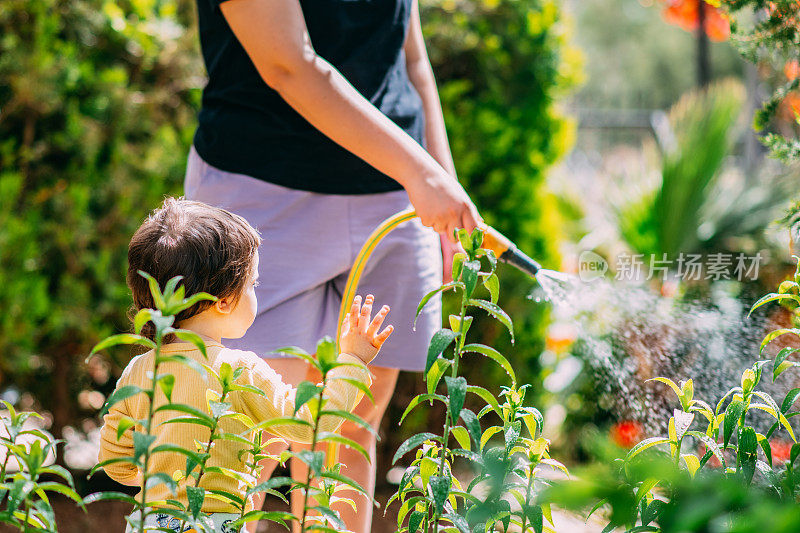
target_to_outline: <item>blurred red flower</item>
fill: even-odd
[[[790,458],[790,454],[793,443],[792,442],[779,439],[774,439],[770,441],[770,446],[772,454],[773,464],[778,463],[782,463],[786,461]]]
[[[663,0],[666,5],[662,13],[665,20],[670,23],[690,32],[695,32],[699,26],[699,19],[698,0]],[[730,26],[728,18],[720,9],[702,1],[705,18],[705,30],[710,40],[719,42],[727,40],[730,35]]]
[[[621,421],[616,423],[611,427],[610,434],[612,440],[619,446],[625,448],[631,448],[643,439],[643,427],[639,422],[633,421]]]

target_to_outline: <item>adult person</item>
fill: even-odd
[[[359,291],[390,305],[395,332],[373,364],[374,405],[365,399],[355,411],[376,429],[391,398],[399,370],[422,371],[429,337],[441,326],[441,302],[434,300],[411,329],[419,298],[442,282],[442,251],[448,266],[455,246],[454,229],[484,226],[476,208],[456,178],[435,83],[423,39],[417,0],[197,0],[200,40],[208,76],[185,182],[186,198],[204,201],[242,215],[260,231],[268,250],[281,249],[280,255],[266,255],[260,264],[259,308],[255,324],[243,339],[226,343],[231,347],[252,350],[266,357],[280,346],[295,345],[313,351],[316,340],[324,335],[334,335],[343,286],[356,253],[371,231],[386,217],[413,205],[420,218],[391,232],[376,249],[359,283]],[[373,459],[371,466],[357,451],[342,447],[339,458],[345,473],[372,493],[375,485],[375,437],[355,424],[346,424],[341,434],[362,444]],[[366,498],[356,496],[357,512],[344,505],[337,507],[348,529],[359,533],[371,530],[372,508]],[[306,367],[300,360],[272,358],[269,362],[288,384],[306,380]],[[293,477],[302,477],[303,464],[292,464]]]

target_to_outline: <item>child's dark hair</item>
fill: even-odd
[[[134,234],[129,245],[127,283],[132,292],[134,305],[131,311],[131,319],[141,308],[155,308],[147,280],[137,272],[141,270],[154,277],[162,288],[174,276],[184,276],[179,285],[184,285],[186,297],[203,291],[219,298],[234,296],[236,303],[252,273],[255,255],[261,240],[258,232],[239,215],[196,201],[167,197],[160,208],[153,211]],[[176,323],[200,313],[213,305],[213,301],[201,301],[176,315]],[[155,332],[153,324],[148,322],[141,333],[154,341]],[[174,334],[164,338],[165,343],[175,341]]]

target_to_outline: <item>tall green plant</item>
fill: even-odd
[[[482,231],[476,230],[470,235],[461,230],[458,236],[465,253],[457,254],[453,260],[453,281],[426,295],[419,304],[417,314],[436,293],[453,289],[460,297],[459,313],[449,316],[450,328],[444,328],[434,334],[429,347],[425,373],[427,392],[417,396],[409,403],[401,420],[422,403],[440,402],[446,407],[442,435],[425,432],[409,437],[398,449],[394,457],[395,463],[412,450],[416,450],[415,458],[405,472],[396,493],[389,502],[399,501],[398,526],[403,531],[471,531],[478,526],[487,530],[497,526],[508,530],[513,516],[515,525],[542,532],[542,515],[550,509],[532,502],[532,485],[538,465],[550,462],[546,441],[540,437],[541,416],[535,409],[523,407],[524,388],[517,388],[515,373],[507,359],[498,350],[483,344],[465,342],[474,317],[467,315],[468,308],[477,308],[487,312],[509,330],[513,339],[513,324],[508,315],[498,306],[499,282],[495,272],[496,259],[492,251],[480,248],[483,238]],[[470,384],[459,372],[462,359],[468,353],[479,354],[495,362],[508,374],[513,386],[504,390],[505,401],[502,405],[488,389]],[[466,488],[453,472],[453,464],[457,458],[463,458],[480,470]],[[477,414],[464,406],[467,393],[474,394],[487,405]],[[482,431],[481,418],[493,412],[502,421]],[[489,293],[489,301],[473,297],[480,280]],[[513,494],[521,508],[514,512],[506,501],[498,496]],[[480,497],[474,494],[476,487],[483,481],[487,488]],[[503,436],[503,445],[492,445],[490,440],[495,435]],[[527,426],[530,438],[522,437],[522,424]],[[443,379],[445,393],[437,393]],[[486,261],[489,270],[482,271],[482,260]],[[509,479],[513,475],[519,476],[524,482]],[[458,447],[450,447],[454,439]]]
[[[306,402],[310,406],[313,418],[311,422],[300,421],[292,419],[261,422],[257,427],[265,428],[284,423],[299,423],[308,426],[312,433],[311,449],[285,452],[282,459],[293,457],[303,462],[308,468],[305,480],[293,480],[289,486],[290,491],[301,491],[303,495],[303,506],[302,515],[296,518],[299,522],[301,531],[332,531],[344,530],[345,526],[338,513],[331,506],[349,504],[355,509],[355,504],[352,499],[336,495],[339,490],[346,489],[359,493],[374,501],[361,485],[341,473],[341,463],[326,467],[326,452],[320,448],[327,443],[347,446],[359,452],[369,461],[369,453],[360,444],[335,432],[322,431],[320,424],[321,417],[337,417],[354,423],[375,434],[374,428],[358,416],[348,411],[327,408],[326,386],[334,380],[341,380],[356,387],[373,402],[372,393],[365,384],[355,379],[331,374],[332,370],[345,366],[358,366],[351,363],[344,363],[337,361],[338,354],[334,340],[326,336],[317,344],[316,357],[296,347],[283,348],[279,351],[295,355],[305,361],[323,377],[318,385],[304,380],[298,386],[295,404],[295,414]]]
[[[92,349],[89,357],[102,350],[119,345],[139,345],[154,351],[153,364],[149,386],[127,385],[117,388],[107,401],[103,413],[118,402],[143,393],[148,399],[146,417],[140,420],[123,417],[118,424],[117,438],[132,428],[133,456],[112,458],[97,464],[89,475],[106,466],[121,463],[133,465],[141,475],[139,499],[116,493],[98,493],[92,500],[119,499],[132,503],[136,512],[125,519],[134,530],[144,533],[147,517],[157,512],[147,498],[148,490],[159,484],[165,484],[173,495],[177,492],[177,483],[171,476],[162,472],[151,472],[149,468],[152,456],[159,453],[179,453],[187,457],[187,474],[199,482],[214,439],[216,426],[225,409],[223,403],[210,404],[214,414],[213,418],[191,406],[172,403],[171,398],[176,379],[173,374],[159,373],[159,368],[166,363],[178,363],[204,375],[206,370],[198,362],[182,354],[162,354],[161,349],[164,338],[171,334],[180,339],[194,344],[206,358],[206,346],[201,337],[192,331],[174,328],[175,315],[200,301],[217,299],[205,292],[185,297],[184,285],[177,287],[183,276],[177,276],[169,280],[162,291],[154,277],[144,272],[138,273],[147,279],[156,309],[141,309],[134,318],[134,333],[117,334],[103,340]],[[199,423],[212,429],[207,447],[196,452],[168,443],[155,446],[154,415],[163,411],[185,412],[191,416],[173,418],[167,422]],[[188,509],[176,500],[169,501],[170,506],[159,507],[158,511],[188,522],[204,530],[213,527],[200,513],[205,493],[196,486],[187,486]],[[154,340],[141,335],[142,327],[151,321],[155,329]],[[159,391],[167,401],[160,404],[156,400]],[[194,468],[202,466],[195,478]]]

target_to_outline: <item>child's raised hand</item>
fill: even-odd
[[[340,343],[341,352],[353,355],[368,363],[374,359],[382,345],[393,331],[393,326],[389,325],[379,333],[377,333],[390,309],[388,305],[384,305],[372,320],[371,317],[372,305],[374,299],[373,295],[367,295],[362,306],[361,297],[356,295],[350,310],[343,321]]]

